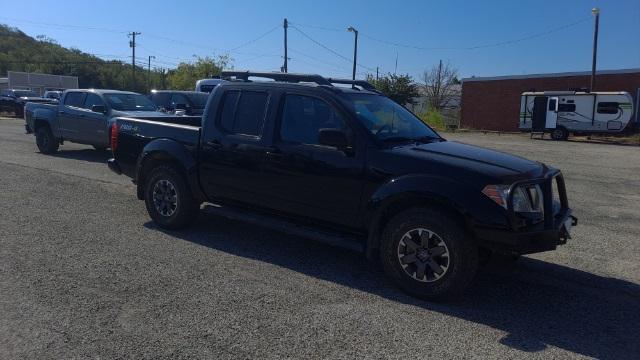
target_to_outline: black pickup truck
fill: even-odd
[[[220,86],[210,95],[200,127],[118,117],[111,130],[111,146],[114,157],[107,162],[112,171],[131,177],[137,186],[137,197],[145,202],[151,218],[162,228],[175,229],[184,227],[194,220],[203,203],[216,204],[205,208],[215,213],[362,250],[370,260],[379,256],[388,276],[407,292],[423,298],[434,299],[460,293],[474,277],[481,254],[496,252],[513,256],[551,250],[566,242],[577,219],[571,215],[561,171],[542,164],[500,152],[446,140],[406,109],[382,95],[366,82],[323,78],[317,75],[235,72],[222,72],[230,81]],[[271,78],[276,81],[249,81],[254,78]]]

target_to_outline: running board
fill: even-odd
[[[359,252],[364,252],[364,238],[360,239],[355,236],[351,236],[331,231],[321,230],[308,226],[297,224],[279,217],[252,213],[243,210],[215,204],[206,203],[203,208],[204,212],[210,214],[223,217],[232,220],[248,223],[257,226],[292,235],[306,238],[332,246],[343,248]]]

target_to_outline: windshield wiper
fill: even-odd
[[[389,137],[380,139],[381,141],[386,142],[396,142],[419,143],[428,143],[438,141],[442,141],[442,139],[437,137],[428,136],[418,137],[418,138],[399,136],[395,136],[393,137]]]
[[[415,141],[421,143],[425,143],[438,142],[443,141],[443,139],[438,137],[428,136],[425,136],[417,138],[416,137]]]
[[[392,137],[381,138],[378,140],[385,142],[414,142],[417,140],[414,138],[399,136],[396,136]]]

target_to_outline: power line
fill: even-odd
[[[360,32],[360,35],[374,41],[391,46],[420,50],[472,50],[509,45],[520,42],[525,41],[555,33],[580,24],[585,22],[590,21],[591,17],[586,17],[570,23],[555,27],[545,31],[529,35],[517,39],[501,41],[493,43],[462,47],[427,47],[415,45],[399,43],[382,39]],[[312,25],[296,23],[296,25],[311,28],[327,31],[340,32],[345,30]]]
[[[123,34],[127,33],[127,31],[105,28],[85,26],[71,25],[67,25],[51,23],[43,22],[37,22],[23,19],[19,19],[6,17],[0,17],[0,19],[4,19],[20,23],[20,22],[34,25],[38,25],[51,26],[59,28],[66,28],[76,30],[90,30],[106,32],[118,33]]]
[[[328,62],[325,61],[307,54],[302,52],[295,49],[289,49],[289,50],[294,53],[298,54],[315,61],[322,63],[331,67],[337,70],[346,71],[350,70],[348,67],[335,64]],[[299,58],[298,61],[300,61]]]
[[[259,36],[242,44],[231,49],[228,51],[234,51],[238,49],[258,41],[272,33],[280,28],[280,25],[276,25],[276,26]]]
[[[353,59],[350,59],[346,57],[332,49],[319,42],[311,37],[295,26],[289,26],[299,32],[302,35],[319,46],[339,57],[351,63]],[[370,67],[357,63],[357,65],[362,67],[368,70],[373,71],[374,69]]]
[[[236,47],[229,49],[207,46],[191,42],[171,38],[164,36],[151,33],[145,32],[145,37],[157,39],[171,42],[192,47],[204,49],[209,51],[214,50],[225,52],[230,52],[247,55],[257,55],[254,53],[245,53],[236,51],[236,50],[259,40],[268,35],[272,32],[278,29],[280,25],[278,25],[261,35]],[[67,28],[73,30],[88,30],[123,34],[127,34],[127,31],[105,28],[74,25],[67,25],[44,22],[38,22],[22,19],[4,17],[0,17],[0,19],[4,19],[19,23],[25,23],[35,25],[40,25],[61,28]]]
[[[568,24],[553,28],[547,31],[534,34],[518,39],[499,42],[491,44],[480,45],[467,48],[465,50],[473,50],[482,48],[502,46],[503,45],[508,45],[548,35],[574,26],[591,20],[590,16],[589,18],[584,18],[580,20]]]

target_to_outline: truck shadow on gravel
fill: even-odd
[[[630,282],[600,276],[563,266],[525,257],[510,265],[490,264],[481,269],[476,279],[463,298],[451,302],[435,303],[418,300],[403,293],[386,280],[380,266],[372,265],[357,253],[202,213],[200,220],[189,229],[181,232],[163,231],[150,221],[145,227],[194,243],[227,253],[273,264],[301,273],[389,299],[495,328],[508,333],[499,342],[505,346],[527,352],[537,352],[552,346],[586,356],[602,359],[640,358],[640,286]]]
[[[55,157],[68,159],[85,161],[90,162],[106,164],[107,161],[112,155],[110,150],[97,150],[92,148],[84,149],[65,150],[63,146],[59,151],[52,155],[49,155]]]

